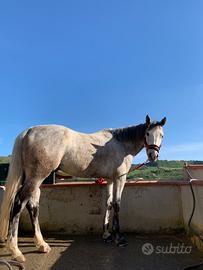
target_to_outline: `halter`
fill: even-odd
[[[146,138],[145,136],[144,143],[146,150],[152,149],[153,150],[157,151],[159,153],[161,146],[162,145],[159,146],[154,144],[150,144],[150,146],[147,142]]]

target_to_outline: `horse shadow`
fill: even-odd
[[[102,146],[94,143],[90,144],[94,147],[95,151],[92,155],[92,160],[87,167],[83,172],[87,177],[95,178],[96,177],[108,177],[115,174],[117,169],[122,165],[128,153],[121,144],[117,143],[114,139],[112,139],[106,143]]]
[[[53,270],[60,270],[64,269],[79,270],[95,269],[100,270],[137,270],[144,269],[150,270],[157,269],[168,270],[174,269],[178,270],[202,260],[203,256],[194,246],[191,254],[177,254],[172,256],[169,254],[162,255],[158,254],[153,254],[147,257],[142,251],[142,247],[147,241],[151,242],[154,246],[160,244],[164,246],[170,245],[171,241],[175,244],[179,241],[186,241],[186,239],[176,240],[172,239],[170,235],[163,239],[158,236],[152,236],[150,235],[142,237],[134,235],[128,235],[129,242],[129,246],[124,248],[118,248],[114,243],[106,244],[97,236],[91,235],[89,236],[84,236],[74,237],[74,241],[72,243],[65,251],[61,253],[60,257],[50,269]]]

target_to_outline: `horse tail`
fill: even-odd
[[[10,216],[10,215],[16,195],[22,182],[23,177],[22,158],[22,143],[24,135],[22,132],[16,139],[13,150],[11,160],[9,167],[9,170],[6,182],[5,191],[3,195],[3,198],[1,206],[0,217],[0,240],[4,241],[7,237],[9,224]]]

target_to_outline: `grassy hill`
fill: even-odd
[[[138,170],[136,170],[132,172],[128,175],[128,179],[138,178],[149,179],[155,179],[160,180],[158,179],[167,180],[180,180],[184,179],[183,169],[185,162],[184,160],[178,161],[174,160],[170,161],[166,160],[161,160],[156,162],[150,163],[146,166]],[[187,161],[188,164],[203,164],[203,161]]]
[[[10,156],[5,157],[1,156],[0,157],[0,163],[9,163],[10,159]]]

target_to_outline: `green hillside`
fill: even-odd
[[[149,179],[155,179],[160,180],[158,179],[165,180],[183,180],[184,178],[183,169],[185,162],[186,161],[176,161],[172,160],[172,161],[165,160],[161,160],[156,162],[150,163],[142,168],[138,170],[136,170],[132,172],[128,175],[128,179],[138,178]],[[188,164],[203,164],[203,161],[187,161]]]
[[[0,157],[0,163],[9,163],[10,159],[10,156],[5,157],[1,156]]]

